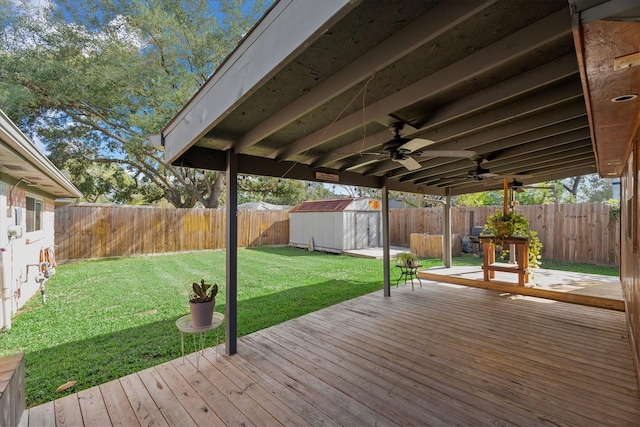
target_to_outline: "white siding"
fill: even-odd
[[[0,304],[0,327],[7,327],[4,321],[5,317],[4,307],[9,307],[12,316],[32,297],[40,290],[40,283],[37,279],[40,275],[39,263],[41,250],[54,247],[54,216],[52,199],[44,195],[30,193],[27,195],[42,201],[43,207],[41,229],[27,233],[25,223],[27,216],[24,192],[17,191],[13,194],[14,206],[8,210],[8,196],[13,184],[0,182],[0,248],[4,249],[0,258],[2,265],[2,277],[0,281],[0,297],[2,297],[2,287],[10,287],[9,295],[10,301],[8,305]],[[7,227],[14,224],[18,215],[22,218],[22,236],[10,239],[7,235]]]
[[[358,212],[355,212],[355,223],[353,228],[356,230],[353,247],[348,249],[358,249],[381,246],[380,232],[381,228],[381,216],[379,211],[371,211],[369,212],[362,211]]]
[[[307,248],[312,237],[315,248],[317,250],[340,253],[347,250],[382,246],[382,219],[379,199],[354,199],[342,212],[290,212],[290,245]]]
[[[290,245],[298,247],[308,247],[309,239],[313,238],[315,249],[318,250],[332,252],[342,252],[343,248],[343,231],[344,227],[343,212],[307,212],[303,213],[290,213]]]

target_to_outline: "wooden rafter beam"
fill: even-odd
[[[570,19],[564,10],[555,13],[449,66],[401,90],[366,107],[366,115],[361,111],[357,111],[318,130],[292,144],[274,152],[276,160],[284,160],[318,146],[329,140],[352,131],[362,126],[364,117],[365,122],[369,122],[434,95],[500,66],[539,47],[570,34],[570,26],[566,23]]]
[[[346,90],[363,81],[377,71],[389,65],[491,5],[497,0],[491,0],[480,3],[472,2],[442,2],[425,14],[418,18],[336,73],[326,79],[311,90],[251,129],[239,138],[233,145],[236,152],[242,152],[248,148],[294,121]]]
[[[468,115],[477,113],[490,106],[505,102],[532,92],[578,73],[574,55],[568,55],[560,59],[524,73],[507,81],[478,92],[459,101],[438,110],[414,132],[404,134],[405,137],[417,136],[422,132]],[[367,136],[364,142],[360,139],[337,150],[341,154],[329,153],[311,159],[311,164],[315,166],[322,166],[345,159],[351,155],[346,153],[354,153],[379,147],[390,138],[390,133],[386,131]]]

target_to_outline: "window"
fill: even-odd
[[[30,232],[37,231],[42,229],[43,205],[43,201],[32,197],[27,196],[26,199],[26,232]]]

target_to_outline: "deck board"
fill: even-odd
[[[83,423],[90,425],[99,425],[110,424],[111,422],[106,406],[99,387],[93,387],[88,389],[78,392],[78,400],[82,416]]]
[[[138,374],[132,374],[122,378],[119,380],[126,395],[130,402],[136,416],[140,424],[145,426],[149,425],[158,426],[167,426],[169,425],[162,414],[159,406],[154,401],[142,382]]]
[[[141,425],[140,424],[122,387],[120,381],[112,381],[99,386],[103,397],[105,405],[111,421],[111,424],[115,426],[128,426],[132,427]]]
[[[625,311],[624,299],[621,284],[617,277],[552,270],[539,268],[534,270],[529,283],[525,286],[519,286],[515,274],[496,271],[495,278],[485,282],[482,266],[456,266],[451,268],[441,267],[435,267],[418,271],[418,276],[421,280],[443,282],[482,288],[547,299],[616,310]],[[414,285],[419,282],[414,281]]]
[[[378,291],[239,338],[237,355],[225,356],[223,347],[205,350],[197,373],[194,353],[101,386],[90,394],[94,412],[85,413],[84,391],[55,401],[55,425],[76,425],[97,410],[103,422],[105,406],[113,425],[126,424],[111,414],[121,406],[124,419],[135,416],[140,425],[201,425],[312,426],[367,425],[390,426],[441,425],[561,425],[638,426],[640,422],[640,400],[635,379],[624,312],[502,293],[486,289],[431,282],[411,290],[411,286],[393,287],[390,299]],[[53,413],[50,405],[32,409],[33,419],[45,425]],[[105,403],[93,402],[101,396]]]

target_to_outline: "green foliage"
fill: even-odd
[[[529,224],[524,215],[518,214],[514,211],[509,211],[505,213],[501,210],[496,210],[495,214],[489,216],[484,227],[484,234],[491,235],[498,239],[503,239],[512,235],[523,236],[527,236],[528,234]]]
[[[595,203],[603,202],[612,197],[612,180],[600,178],[597,174],[580,176],[526,186],[523,191],[516,193],[515,199],[522,205],[561,203]],[[500,190],[461,195],[454,198],[454,204],[461,206],[484,206],[499,205],[503,203],[503,192]]]
[[[609,223],[612,224],[618,221],[620,217],[621,210],[620,209],[620,203],[619,199],[610,199],[606,201],[606,203],[610,207],[609,216]]]
[[[238,195],[239,203],[253,202],[260,201],[280,205],[294,205],[303,201],[330,197],[334,194],[320,183],[307,182],[303,181],[280,178],[250,176],[242,175],[238,181]]]
[[[486,192],[474,193],[466,194],[458,196],[454,199],[455,204],[459,206],[490,206],[502,204],[503,197],[502,196],[502,192],[496,191],[488,191]]]
[[[403,252],[395,255],[396,264],[406,267],[410,267],[417,266],[419,262],[418,256],[410,252]]]
[[[529,224],[524,215],[518,214],[514,211],[510,211],[505,213],[501,210],[497,210],[495,214],[489,216],[484,227],[483,234],[493,236],[492,244],[501,251],[503,258],[510,252],[504,247],[502,241],[510,236],[529,237],[528,245],[529,265],[530,272],[540,266],[542,244],[537,236],[537,232],[529,229]]]
[[[32,7],[25,1],[18,7],[2,7],[11,14],[4,19],[3,36],[0,42],[0,107],[27,133],[45,143],[57,167],[72,170],[72,181],[88,185],[90,197],[97,198],[101,184],[82,183],[82,173],[88,170],[105,176],[97,180],[113,183],[114,200],[126,196],[151,203],[162,196],[176,207],[193,207],[198,203],[206,207],[217,207],[223,190],[223,177],[218,173],[187,169],[166,164],[161,151],[148,143],[148,136],[157,133],[182,107],[234,47],[265,8],[265,0],[174,1],[162,0],[101,0],[59,0],[47,6]],[[136,185],[126,180],[111,180],[114,167],[120,170],[114,176],[129,175]],[[111,165],[105,168],[95,167],[97,163]]]
[[[201,283],[193,282],[192,287],[193,293],[190,297],[189,302],[194,303],[202,303],[209,302],[214,300],[218,292],[218,285],[213,283],[213,285],[205,283],[205,279],[201,279]]]
[[[71,173],[74,178],[74,183],[78,189],[82,192],[85,200],[92,203],[131,203],[135,201],[139,198],[141,202],[146,201],[137,191],[138,186],[135,180],[121,168],[113,164],[107,164],[80,162],[76,159],[70,159],[66,164],[67,170]]]
[[[601,203],[613,198],[613,187],[611,178],[604,179],[596,174],[584,176],[582,185],[578,188],[577,201],[579,202],[594,203]]]

